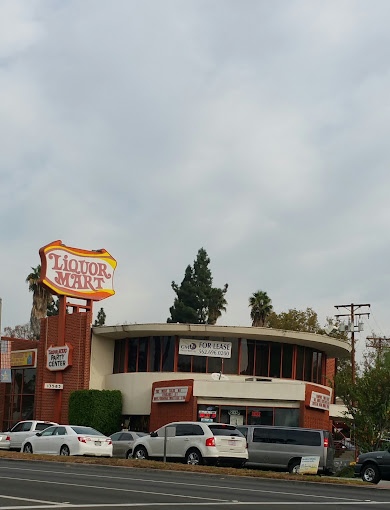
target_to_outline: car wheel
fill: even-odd
[[[128,459],[132,457],[132,451],[130,450],[129,449],[126,453],[126,459]]]
[[[291,461],[288,467],[289,473],[294,474],[299,474],[300,470],[300,466],[301,460],[299,459],[293,459],[295,460]]]
[[[32,445],[30,443],[26,443],[24,446],[23,451],[25,453],[32,454],[33,452]]]
[[[191,449],[186,453],[185,460],[186,464],[195,465],[199,465],[203,464],[203,459],[201,453],[196,449]]]
[[[64,456],[68,456],[70,455],[70,451],[67,445],[62,445],[60,449],[60,455]]]
[[[148,454],[146,448],[142,446],[140,446],[136,448],[133,455],[134,458],[140,460],[144,460],[148,459]]]
[[[378,467],[374,464],[371,463],[364,466],[363,467],[361,471],[361,477],[363,481],[370,483],[376,484],[380,481],[381,477]]]

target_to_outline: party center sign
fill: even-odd
[[[232,343],[228,342],[212,340],[190,339],[181,338],[179,344],[179,354],[188,355],[203,356],[223,358],[230,358],[231,356]]]
[[[63,346],[50,346],[47,351],[46,368],[51,371],[58,371],[65,370],[68,366],[72,365],[72,345],[67,344]]]

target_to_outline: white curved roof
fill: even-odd
[[[108,326],[92,327],[93,334],[102,337],[109,339],[118,339],[135,337],[158,336],[172,336],[177,335],[181,337],[191,336],[208,337],[242,338],[275,342],[289,343],[313,348],[326,353],[328,357],[345,357],[352,350],[348,343],[328,336],[311,333],[281,330],[263,327],[219,326],[220,325],[197,324],[165,323],[159,323],[155,324],[139,324]]]

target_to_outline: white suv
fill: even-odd
[[[57,425],[57,423],[47,421],[31,420],[19,421],[8,433],[9,438],[10,436],[10,442],[9,449],[20,449],[22,444],[25,439],[36,434],[36,433],[44,430],[52,425]]]
[[[182,459],[188,464],[204,464],[227,463],[234,466],[242,466],[248,458],[247,443],[245,438],[235,426],[218,423],[188,422],[175,422],[166,425],[154,432],[137,440],[133,446],[133,455],[134,459],[163,458],[164,454],[164,443],[166,435],[166,458],[171,459]]]

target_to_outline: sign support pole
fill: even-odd
[[[58,330],[58,346],[65,346],[65,331],[66,309],[66,296],[61,295],[59,298],[59,307]],[[60,424],[61,422],[61,417],[62,397],[63,389],[55,391],[54,421]],[[63,371],[56,371],[56,383],[63,384]]]

